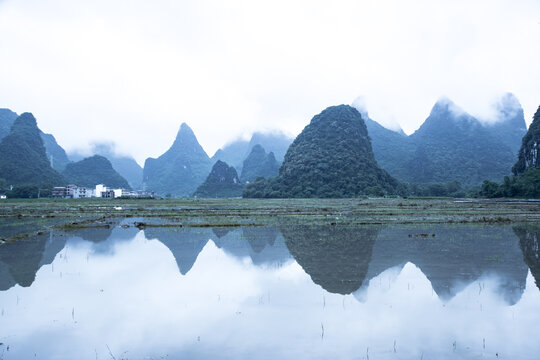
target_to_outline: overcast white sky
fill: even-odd
[[[87,147],[92,141],[115,141],[118,151],[131,154],[142,164],[147,156],[158,156],[170,146],[181,123],[188,122],[209,154],[241,134],[245,136],[256,130],[281,129],[295,136],[318,113],[327,106],[344,103],[349,104],[362,96],[372,118],[390,127],[399,124],[408,134],[419,127],[438,98],[447,96],[471,113],[488,120],[492,119],[491,104],[504,92],[513,92],[523,104],[528,124],[540,103],[540,0],[367,0],[302,1],[286,0],[258,1],[167,0],[91,1],[59,0],[0,0],[0,106],[19,112],[33,112],[42,131],[53,133],[61,145],[68,150]]]

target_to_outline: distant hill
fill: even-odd
[[[539,107],[527,132],[522,140],[522,144],[516,164],[512,167],[513,177],[505,176],[501,184],[487,180],[483,182],[480,192],[481,196],[492,198],[495,197],[540,198],[540,162],[538,159],[540,136],[540,107]]]
[[[427,119],[417,131],[408,137],[383,127],[372,120],[366,121],[376,159],[380,166],[402,181],[418,183],[446,183],[458,179],[464,186],[473,186],[481,184],[484,179],[499,179],[509,174],[509,170],[515,161],[521,137],[526,133],[526,125],[520,104],[513,95],[508,94],[498,103],[498,110],[502,120],[492,124],[484,124],[460,108],[448,99],[442,99],[436,103]]]
[[[214,163],[220,160],[229,164],[237,169],[237,171],[241,171],[243,162],[249,153],[249,141],[241,140],[237,140],[227,145],[222,149],[218,149],[211,159]]]
[[[238,140],[231,143],[216,152],[212,158],[212,161],[222,160],[235,167],[239,173],[242,169],[244,160],[248,157],[255,145],[261,145],[267,152],[273,152],[276,159],[280,165],[283,161],[284,157],[293,139],[280,132],[272,132],[268,133],[256,132],[251,137],[250,141]]]
[[[62,172],[69,160],[64,150],[56,141],[53,135],[44,133],[39,131],[45,147],[47,156],[52,166],[57,172]],[[9,134],[11,127],[18,116],[16,113],[8,109],[0,109],[0,140]]]
[[[109,187],[130,189],[128,182],[119,174],[114,170],[109,160],[104,157],[97,155],[73,163],[69,163],[64,170],[63,175],[68,181],[68,182],[79,186],[94,187],[98,184],[103,184]]]
[[[267,153],[261,145],[258,144],[253,147],[251,152],[244,161],[240,178],[244,182],[254,182],[258,177],[268,178],[277,176],[279,172],[279,165],[275,157],[273,152]]]
[[[521,144],[521,140],[527,131],[527,127],[524,116],[524,112],[518,99],[513,94],[509,93],[500,99],[497,105],[497,110],[500,116],[500,120],[492,124],[487,124],[486,126],[497,139],[501,143],[509,147],[514,155],[517,156]]]
[[[398,132],[387,129],[367,116],[363,116],[372,145],[375,158],[379,166],[384,169],[397,178],[403,180],[409,178],[408,159],[412,158],[415,151],[415,146],[403,132]]]
[[[147,190],[154,191],[161,195],[171,194],[173,196],[191,196],[198,186],[203,183],[211,170],[212,164],[208,156],[198,142],[192,130],[187,124],[183,123],[171,148],[157,159],[149,158],[146,160],[143,172],[143,180]]]
[[[341,105],[328,108],[314,117],[290,146],[280,169],[278,177],[267,180],[259,181],[247,185],[243,195],[247,197],[354,197],[362,195],[378,195],[403,193],[406,189],[386,172],[378,167],[373,154],[366,126],[358,110],[347,105]]]
[[[106,143],[101,143],[97,144],[94,144],[90,153],[93,155],[100,155],[107,158],[111,163],[114,169],[123,177],[127,180],[132,189],[142,189],[143,168],[139,165],[133,157],[125,155],[118,155],[115,150],[114,144]],[[68,155],[72,161],[78,161],[88,156],[81,155],[83,154],[73,152]]]
[[[449,100],[442,100],[437,103],[424,123],[410,138],[416,146],[416,151],[409,163],[410,176],[408,181],[417,182],[446,182],[452,180],[458,180],[469,185],[478,185],[485,179],[499,179],[501,175],[509,174],[509,165],[515,161],[515,155],[509,147],[499,142],[493,134],[475,118],[466,113]]]
[[[253,134],[249,144],[248,155],[256,144],[261,145],[266,151],[274,153],[276,160],[280,163],[282,163],[287,152],[289,147],[294,139],[280,132],[273,132],[267,133],[257,132]]]
[[[204,183],[198,187],[193,196],[200,197],[213,198],[236,197],[241,197],[244,185],[241,182],[234,167],[228,165],[224,162],[218,160],[211,171]]]
[[[60,185],[64,183],[63,177],[51,167],[45,149],[36,120],[31,113],[24,113],[16,118],[12,126],[9,134],[0,141],[0,178],[5,179],[8,185],[28,185],[49,186]]]
[[[111,156],[109,159],[114,169],[123,177],[127,180],[131,188],[142,190],[142,185],[143,169],[135,160],[135,159],[129,156],[119,156]]]

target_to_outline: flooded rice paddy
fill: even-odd
[[[0,246],[0,359],[357,359],[537,359],[540,352],[540,290],[539,227],[534,225],[487,224],[375,225],[358,226],[306,225],[228,227],[134,227],[134,219],[124,219],[109,227],[48,231]]]

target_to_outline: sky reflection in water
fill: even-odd
[[[534,278],[538,276],[538,229],[503,226],[392,226],[355,228],[337,227],[316,227],[220,229],[152,228],[141,231],[133,228],[89,229],[73,233],[44,235],[21,244],[5,244],[0,250],[0,359],[44,358],[49,359],[122,359],[170,358],[349,359],[450,359],[463,358],[536,359],[540,350],[536,335],[540,330],[540,294]]]

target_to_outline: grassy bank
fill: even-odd
[[[280,224],[328,224],[343,225],[431,223],[483,223],[540,222],[540,202],[507,200],[471,200],[431,199],[213,199],[152,199],[148,200],[126,199],[58,199],[2,200],[0,204],[0,239],[8,241],[24,234],[54,228],[59,228],[103,226],[107,219],[116,218],[133,218],[133,226],[186,226],[207,227],[240,226],[258,226]]]

